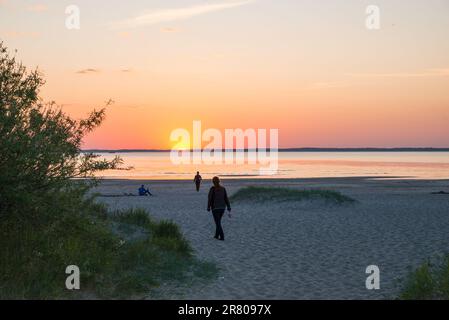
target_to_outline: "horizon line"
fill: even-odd
[[[325,151],[330,152],[377,152],[381,151],[390,152],[440,152],[449,151],[449,147],[343,147],[339,148],[329,147],[296,147],[294,148],[279,148],[277,152],[321,152]],[[106,152],[110,153],[115,152],[121,152],[125,153],[130,152],[171,152],[173,149],[140,149],[142,148],[135,149],[129,148],[111,149],[91,148],[89,149],[81,149],[82,153],[91,152]],[[222,149],[222,152],[229,151],[242,151],[247,152],[260,150],[257,148],[250,149],[246,148],[244,149]],[[210,151],[206,149],[177,150],[179,151],[188,151],[192,152],[197,151]],[[270,151],[270,148],[265,148],[266,151]]]

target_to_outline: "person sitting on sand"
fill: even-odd
[[[139,196],[148,196],[146,195],[152,196],[152,195],[147,187],[147,190],[144,185],[140,185],[142,186],[138,189]]]
[[[195,177],[194,178],[194,182],[196,186],[196,190],[198,193],[200,189],[200,185],[202,180],[201,174],[200,176],[199,171],[197,171],[197,173]]]
[[[226,207],[229,213],[229,217],[231,217],[231,209],[230,202],[227,195],[226,189],[220,185],[220,180],[217,176],[212,179],[213,185],[210,190],[208,196],[208,202],[207,211],[212,210],[213,215],[216,226],[216,230],[214,238],[219,240],[224,241],[224,233],[221,224],[221,220],[225,211]]]

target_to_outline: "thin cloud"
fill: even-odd
[[[99,69],[87,68],[89,69],[85,69],[77,71],[76,73],[81,74],[88,74],[99,73],[100,71]]]
[[[403,78],[426,77],[432,77],[445,76],[449,76],[449,68],[441,68],[437,69],[428,69],[421,72],[411,73],[352,73],[348,74],[349,76],[358,77],[375,77],[398,78]]]
[[[227,9],[238,7],[249,4],[256,0],[241,0],[239,1],[233,0],[220,3],[195,5],[190,7],[166,9],[151,10],[129,19],[113,23],[111,26],[115,28],[133,28],[165,22],[188,19],[193,17]]]
[[[94,74],[103,72],[99,69],[89,68],[85,69],[83,69],[75,72],[78,74]],[[123,68],[125,69],[115,70],[122,73],[130,73],[134,72],[134,70],[129,68]]]

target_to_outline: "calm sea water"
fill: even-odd
[[[126,166],[133,166],[132,170],[110,170],[101,174],[104,178],[151,179],[192,179],[196,171],[200,171],[203,177],[208,177],[216,175],[223,177],[238,178],[301,178],[324,177],[352,177],[356,176],[413,178],[424,179],[449,179],[449,152],[279,152],[278,170],[277,174],[270,176],[264,176],[259,173],[260,165],[240,165],[232,164],[208,165],[204,164],[196,165],[176,165],[170,162],[170,152],[138,152],[118,153],[100,153],[101,156],[107,159],[111,159],[115,156],[120,156],[124,161]]]

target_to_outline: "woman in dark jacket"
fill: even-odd
[[[226,189],[220,185],[220,181],[218,177],[215,177],[212,179],[213,185],[210,190],[208,196],[208,202],[207,211],[212,210],[213,215],[216,226],[216,230],[214,238],[224,241],[224,233],[221,224],[221,220],[226,208],[227,208],[230,218],[231,216],[230,212],[231,208],[230,203],[227,194]]]

